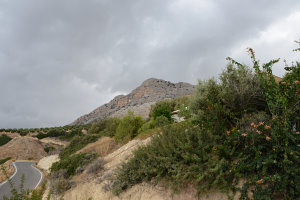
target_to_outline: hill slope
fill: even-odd
[[[140,115],[144,118],[148,117],[149,110],[152,104],[158,101],[169,98],[174,98],[193,94],[195,86],[188,83],[181,82],[177,83],[173,83],[160,79],[150,78],[143,82],[140,86],[133,90],[130,94],[126,95],[121,95],[117,96],[112,100],[110,102],[99,107],[90,113],[80,117],[70,125],[76,125],[87,124],[92,123],[101,119],[112,117],[122,117],[127,114],[127,110],[132,110],[136,114]]]

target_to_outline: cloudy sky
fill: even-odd
[[[225,57],[230,56],[246,64],[250,62],[245,49],[252,46],[263,63],[274,58],[287,59],[288,63],[299,58],[299,54],[290,51],[298,46],[293,41],[300,38],[300,0],[294,0],[187,0],[47,0],[0,0],[0,128],[18,128],[60,126],[70,123],[78,117],[91,111],[119,94],[126,94],[150,77],[160,78],[174,82],[183,81],[196,84],[197,79],[206,79],[218,75],[226,65]],[[280,76],[284,74],[282,62],[274,67],[274,72]]]

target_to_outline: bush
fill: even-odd
[[[57,162],[53,163],[52,167],[51,168],[51,173],[56,172],[60,170],[66,170],[67,175],[66,178],[71,177],[69,176],[75,175],[76,171],[77,168],[80,167],[84,166],[89,163],[96,158],[96,154],[80,153],[82,154],[77,154],[66,157]]]
[[[8,142],[12,140],[12,138],[11,138],[5,134],[1,134],[3,135],[0,135],[0,146],[7,144]]]
[[[103,130],[103,134],[104,136],[113,137],[115,136],[117,129],[121,121],[119,118],[109,118],[111,119],[107,119],[105,129]]]
[[[45,147],[44,150],[47,154],[48,153],[51,151],[55,150],[55,148],[51,146],[47,146],[49,147]]]
[[[58,137],[64,135],[64,131],[54,129],[52,130],[51,130],[45,134],[43,133],[39,133],[36,137],[39,139],[41,139],[49,137]]]
[[[149,112],[149,117],[153,117],[155,119],[160,116],[164,116],[170,121],[171,121],[172,111],[173,111],[175,106],[175,102],[171,100],[163,100],[158,102],[153,105],[151,105],[150,114]]]
[[[72,139],[70,144],[59,154],[60,158],[63,159],[68,157],[72,154],[76,152],[86,146],[87,144],[92,143],[97,141],[100,136],[101,135],[86,135],[82,136],[76,136]]]
[[[287,68],[288,72],[279,84],[275,82],[271,66],[279,60],[273,60],[261,66],[255,57],[253,50],[249,49],[256,75],[252,73],[239,63],[229,58],[232,64],[237,65],[236,69],[229,65],[227,70],[221,76],[221,83],[213,79],[204,82],[200,81],[195,95],[192,100],[191,109],[193,113],[193,124],[188,124],[188,122],[175,124],[163,129],[163,133],[153,138],[150,145],[139,148],[131,159],[121,167],[117,173],[113,191],[116,194],[142,181],[163,181],[176,189],[180,189],[190,184],[195,185],[200,193],[213,189],[217,189],[227,193],[230,199],[229,191],[235,192],[240,190],[241,194],[240,199],[251,199],[248,195],[251,189],[254,199],[298,199],[300,195],[300,148],[299,127],[295,126],[299,113],[300,63]],[[242,187],[238,186],[240,178],[244,180]],[[243,87],[248,88],[248,91],[242,91]]]
[[[104,159],[102,158],[98,158],[100,159],[97,159],[93,162],[87,167],[87,173],[92,174],[96,174],[96,173],[104,168]]]
[[[138,132],[140,133],[148,130],[151,129],[155,128],[154,119],[152,118],[150,119],[142,125]]]
[[[140,129],[144,122],[141,116],[134,116],[133,112],[128,112],[128,115],[123,118],[120,122],[116,131],[115,138],[117,142],[126,142],[135,137],[135,135],[136,137],[139,129]]]
[[[154,126],[156,127],[160,127],[165,126],[169,124],[170,124],[170,122],[168,118],[162,115],[160,116],[158,116],[154,121]]]

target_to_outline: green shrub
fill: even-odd
[[[5,163],[7,161],[11,159],[11,157],[6,157],[8,158],[0,159],[0,165]]]
[[[154,120],[154,125],[156,128],[159,127],[165,126],[169,124],[170,124],[170,122],[168,118],[163,115],[159,116]]]
[[[134,116],[133,112],[128,112],[128,115],[126,116],[122,119],[121,120],[116,131],[115,138],[117,142],[126,142],[138,135],[138,130],[140,129],[144,122],[141,116]]]
[[[138,132],[140,133],[148,130],[151,129],[155,128],[154,119],[152,118],[150,119],[142,125]]]
[[[175,106],[175,102],[171,100],[162,100],[153,105],[151,105],[150,114],[149,112],[149,117],[153,117],[155,119],[160,116],[164,116],[170,121],[171,121],[172,111],[173,111]]]
[[[106,120],[105,129],[103,131],[103,135],[105,136],[114,137],[116,133],[118,127],[121,121],[119,118],[111,118]]]
[[[3,135],[0,135],[0,146],[7,144],[10,140],[11,140],[13,139],[5,134],[1,134]]]
[[[72,139],[70,143],[59,155],[61,159],[63,159],[68,157],[79,150],[86,146],[87,144],[92,143],[97,141],[100,136],[98,135],[85,135],[83,136],[76,136]]]
[[[188,124],[188,122],[175,124],[163,129],[163,133],[153,138],[151,144],[140,148],[134,152],[134,156],[118,170],[112,192],[116,194],[142,181],[163,181],[176,189],[180,189],[188,185],[195,185],[200,193],[215,189],[226,192],[231,199],[229,190],[241,192],[240,199],[250,199],[247,193],[251,190],[254,199],[298,199],[300,195],[300,147],[299,128],[295,125],[299,113],[300,63],[287,68],[288,72],[279,84],[275,82],[271,66],[279,60],[273,60],[261,66],[255,57],[253,50],[249,49],[256,74],[252,73],[239,63],[229,58],[232,64],[237,65],[237,67],[229,65],[227,70],[221,76],[221,82],[212,79],[204,82],[200,81],[191,104],[191,109],[193,113],[193,124]],[[239,179],[245,180],[242,186],[238,187]],[[243,87],[249,91],[242,91]]]
[[[49,147],[45,147],[44,150],[47,154],[48,153],[51,151],[55,150],[55,148],[51,146],[47,146]]]
[[[76,171],[77,168],[80,167],[84,166],[92,161],[97,157],[96,154],[93,154],[81,153],[79,154],[75,154],[68,157],[65,157],[60,160],[60,161],[53,163],[52,167],[51,168],[51,173],[58,172],[56,171],[62,170],[66,170],[67,176],[68,177],[75,175]]]
[[[39,133],[36,137],[39,139],[41,139],[49,137],[58,137],[64,135],[64,131],[54,129],[52,130],[51,130],[45,134],[41,133]]]
[[[64,133],[60,136],[59,137],[60,139],[69,141],[71,140],[76,136],[83,136],[82,129],[78,128],[80,129],[74,129],[70,131],[72,132],[67,132],[63,131]]]

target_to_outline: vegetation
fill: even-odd
[[[45,147],[44,150],[47,154],[48,153],[54,150],[55,150],[55,148],[51,146],[47,146],[49,147]]]
[[[115,138],[117,142],[126,142],[132,139],[136,136],[137,136],[138,130],[140,129],[144,122],[141,116],[134,116],[133,112],[128,112],[128,115],[123,118],[120,122],[116,130]]]
[[[87,134],[89,135],[80,136],[76,136],[72,139],[70,144],[61,152],[59,156],[60,156],[61,159],[65,159],[72,155],[74,153],[86,146],[88,144],[97,141],[100,136],[98,135],[91,135]]]
[[[79,154],[75,154],[61,160],[53,164],[51,168],[51,173],[56,172],[60,170],[66,170],[67,176],[68,177],[75,175],[76,171],[78,167],[81,167],[89,163],[95,159],[96,158],[96,154],[81,153]]]
[[[62,137],[60,138],[64,139],[64,136],[68,136],[65,139],[71,139],[69,138],[73,133],[73,137],[75,133],[81,133],[82,130],[87,130],[92,125],[88,124],[86,124],[84,125],[72,126],[68,125],[61,127],[54,127],[40,128],[36,128],[22,129],[24,128],[16,129],[0,129],[0,132],[9,133],[18,133],[22,136],[24,136],[30,133],[37,133],[39,138],[41,139],[47,137]],[[47,136],[42,136],[45,134]],[[53,132],[51,133],[48,132]],[[71,131],[71,135],[70,133]]]
[[[150,145],[139,148],[131,159],[120,168],[116,176],[113,191],[116,194],[142,181],[163,181],[168,185],[172,185],[175,190],[179,190],[185,186],[192,184],[197,188],[199,193],[217,189],[230,194],[229,191],[241,193],[240,199],[297,199],[300,195],[300,149],[299,126],[295,126],[295,122],[299,124],[299,95],[300,63],[285,68],[287,72],[280,83],[276,83],[271,68],[278,60],[274,60],[261,65],[256,58],[253,50],[249,49],[253,64],[254,71],[232,59],[228,58],[230,62],[227,67],[220,76],[218,80],[199,81],[196,92],[189,105],[191,113],[191,119],[182,123],[172,124],[162,129],[162,133],[154,137]],[[168,103],[161,103],[160,108],[167,108]],[[237,187],[241,180],[243,180],[242,187]],[[155,116],[154,105],[151,116]],[[166,117],[163,111],[161,116]],[[252,192],[252,197],[247,195]]]
[[[5,162],[11,159],[11,157],[6,157],[8,158],[0,159],[0,165],[4,164]]]
[[[103,158],[99,158],[95,160],[88,166],[87,171],[87,173],[92,174],[96,174],[96,173],[104,168],[104,160]]]
[[[11,140],[13,139],[5,134],[1,134],[3,135],[0,135],[0,146],[7,144],[10,140]]]

